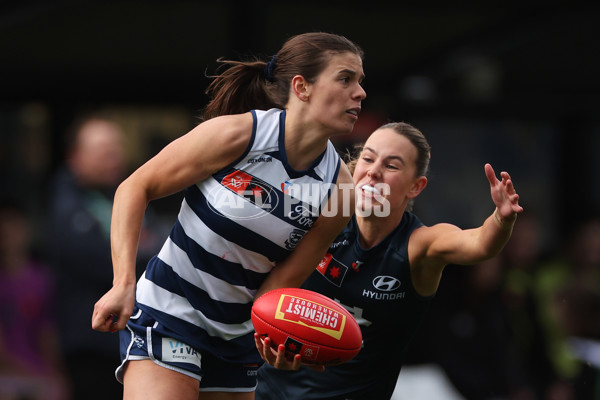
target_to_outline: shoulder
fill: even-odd
[[[219,116],[203,122],[194,128],[193,132],[198,144],[202,147],[209,145],[216,154],[224,152],[231,153],[241,153],[248,145],[252,136],[254,123],[252,114],[248,112],[249,113]]]
[[[226,115],[213,118],[198,125],[198,128],[202,130],[209,129],[214,132],[219,134],[221,136],[225,136],[229,138],[235,138],[237,137],[251,134],[254,123],[254,118],[252,112],[246,112],[248,113],[240,114]]]

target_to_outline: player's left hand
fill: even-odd
[[[254,336],[256,346],[259,353],[265,362],[278,369],[289,370],[297,370],[303,365],[311,368],[319,372],[324,371],[325,367],[321,365],[315,365],[302,363],[300,354],[295,355],[292,361],[288,360],[285,354],[285,347],[282,343],[278,346],[278,350],[276,352],[271,346],[271,339],[268,337],[262,339],[256,332]]]
[[[514,187],[513,182],[508,172],[502,171],[500,174],[502,180],[498,180],[492,167],[488,162],[485,166],[485,173],[490,184],[490,188],[492,199],[498,209],[499,216],[505,220],[514,220],[517,214],[522,212],[523,208],[518,204],[519,197]]]

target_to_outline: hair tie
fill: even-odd
[[[266,65],[264,71],[264,76],[266,80],[272,83],[276,81],[276,80],[273,74],[276,65],[277,55],[273,55],[271,59]]]

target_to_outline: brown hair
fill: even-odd
[[[213,79],[205,91],[210,99],[203,113],[203,121],[221,115],[243,113],[255,109],[284,108],[288,101],[291,81],[294,76],[301,75],[310,83],[314,83],[321,72],[325,69],[330,58],[334,54],[350,52],[364,58],[364,53],[360,47],[343,36],[321,32],[312,32],[294,36],[287,40],[283,46],[270,62],[262,61],[256,58],[248,61],[237,61],[218,59],[220,72],[215,76],[209,76]]]

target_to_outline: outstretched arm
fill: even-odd
[[[508,172],[502,171],[498,180],[491,164],[485,164],[485,173],[490,185],[491,198],[495,206],[493,213],[477,228],[463,230],[452,224],[443,223],[418,229],[413,233],[409,242],[409,252],[413,274],[413,282],[421,294],[431,294],[436,291],[444,267],[448,264],[470,265],[479,263],[495,256],[500,252],[511,236],[513,226],[518,214],[522,212],[524,208],[519,205],[519,196],[516,192],[511,178]]]

